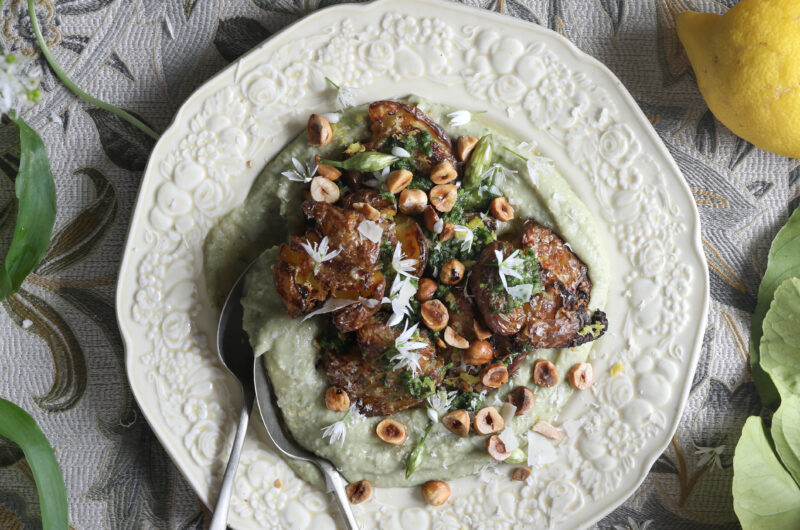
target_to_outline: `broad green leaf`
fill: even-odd
[[[760,344],[760,365],[770,377],[782,399],[785,400],[792,396],[800,395],[800,278],[789,278],[782,282],[774,292],[774,298],[763,321],[763,334]]]
[[[761,341],[763,320],[773,299],[776,288],[784,280],[791,277],[800,277],[800,208],[797,208],[772,242],[769,254],[767,267],[759,289],[756,308],[751,321],[751,332],[749,353],[753,378],[764,406],[776,406],[778,397],[778,393],[773,383],[761,367],[759,347]]]
[[[771,434],[775,443],[776,450],[783,464],[793,477],[796,483],[800,484],[800,395],[793,395],[782,399],[780,408],[773,416],[772,421]]]
[[[732,489],[734,510],[744,530],[770,530],[800,528],[800,489],[778,460],[762,421],[759,416],[751,416],[745,423],[740,440],[736,448],[733,462],[734,472]]]
[[[22,450],[33,475],[38,490],[43,526],[44,530],[65,530],[69,527],[68,514],[68,507],[64,480],[50,443],[32,417],[18,406],[0,397],[0,435],[16,443]]]
[[[0,274],[0,300],[17,291],[26,277],[40,262],[48,246],[54,223],[56,210],[56,193],[46,148],[38,134],[21,119],[17,117],[14,121],[19,128],[21,157],[18,174],[15,183],[15,190],[18,201],[18,211],[14,235]]]

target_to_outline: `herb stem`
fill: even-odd
[[[34,0],[28,0],[28,12],[36,39],[47,62],[61,82],[69,89],[79,97],[89,103],[112,113],[126,121],[154,139],[159,140],[159,134],[154,131],[148,126],[134,116],[123,110],[113,105],[104,102],[92,96],[84,91],[68,78],[66,74],[60,67],[48,48],[41,31],[34,7]]]
[[[506,146],[503,146],[503,149],[515,156],[527,162],[528,158],[512,150]]]
[[[333,81],[328,77],[326,76],[324,79],[334,88],[337,90],[341,89],[340,88],[340,86]]]

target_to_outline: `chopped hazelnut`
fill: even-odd
[[[425,209],[423,213],[423,217],[424,223],[426,227],[430,232],[434,232],[436,223],[441,220],[436,210],[432,206],[428,205]]]
[[[516,407],[515,416],[519,416],[527,413],[534,408],[536,400],[536,395],[532,390],[524,386],[518,386],[507,395],[507,401]]]
[[[458,436],[464,437],[468,435],[470,428],[470,420],[468,412],[466,410],[459,409],[450,412],[444,415],[441,419],[443,426]]]
[[[357,202],[352,204],[352,209],[362,214],[367,219],[373,221],[377,221],[380,217],[380,212],[368,203],[362,202]]]
[[[558,441],[562,439],[562,435],[560,431],[555,427],[546,421],[540,420],[532,428],[532,430],[550,439]]]
[[[372,492],[372,487],[369,481],[365,479],[348,484],[345,489],[347,497],[351,504],[359,504],[369,499]]]
[[[443,226],[442,232],[440,233],[438,238],[439,242],[444,242],[454,237],[455,233],[455,225],[449,222],[445,222]]]
[[[430,203],[440,212],[448,212],[452,210],[457,198],[457,187],[452,184],[440,184],[433,187],[430,191]]]
[[[474,365],[481,365],[489,363],[492,359],[494,355],[494,350],[491,344],[485,340],[476,340],[471,342],[465,354],[464,360],[467,364]]]
[[[439,331],[443,329],[447,326],[449,318],[449,313],[445,305],[439,300],[428,300],[421,305],[420,310],[422,320],[427,327],[433,331]]]
[[[332,166],[325,164],[318,164],[317,172],[321,176],[329,180],[334,181],[341,177],[342,174],[340,170]]]
[[[311,197],[314,201],[332,204],[338,201],[340,196],[340,190],[336,183],[326,178],[317,176],[313,178],[310,185],[310,193]]]
[[[402,445],[406,439],[406,428],[402,423],[390,418],[385,418],[376,426],[376,434],[383,441],[393,445]]]
[[[492,435],[487,440],[487,451],[492,458],[498,461],[504,461],[512,454],[507,449],[504,443],[498,435]]]
[[[404,189],[400,194],[398,201],[398,209],[403,213],[411,215],[419,214],[423,212],[427,204],[427,196],[423,190],[415,189]]]
[[[525,481],[529,478],[531,474],[531,470],[526,467],[516,467],[512,472],[511,479],[514,481]]]
[[[449,345],[456,348],[461,349],[467,349],[469,346],[469,342],[465,338],[461,336],[451,327],[447,326],[444,333],[444,341]]]
[[[579,363],[571,367],[567,374],[568,380],[573,387],[580,390],[585,390],[590,388],[593,380],[593,372],[592,365],[588,363]]]
[[[464,136],[460,136],[457,141],[457,152],[459,160],[465,163],[469,158],[474,148],[478,143],[479,139],[473,136],[466,135]]]
[[[280,479],[278,478],[276,478],[273,483],[273,485],[276,489],[280,489],[282,487],[282,483]]]
[[[477,433],[482,435],[495,433],[501,431],[504,427],[504,422],[502,417],[496,409],[490,405],[479,410],[475,415],[473,422],[474,428]]]
[[[481,382],[484,386],[491,388],[498,388],[508,382],[509,375],[508,370],[505,364],[501,362],[494,363],[487,366],[483,369],[480,376]]]
[[[445,184],[451,182],[456,179],[458,175],[454,167],[450,162],[445,160],[433,167],[430,174],[430,180],[436,184]]]
[[[436,338],[436,346],[443,349],[447,347],[446,343],[439,337]]]
[[[419,280],[418,290],[416,296],[417,300],[424,302],[432,299],[435,293],[438,288],[438,284],[433,280],[429,278],[423,278]]]
[[[342,389],[338,387],[332,386],[326,390],[325,397],[325,403],[327,408],[332,411],[343,412],[347,410],[350,406],[350,400],[348,394]]]
[[[533,379],[535,384],[545,387],[551,387],[558,383],[558,375],[556,367],[550,361],[543,359],[539,359],[534,363],[533,370]]]
[[[497,197],[491,201],[490,210],[493,216],[500,221],[504,222],[509,221],[514,218],[514,210],[505,197]]]
[[[429,481],[422,485],[421,491],[424,501],[428,504],[434,506],[440,506],[448,500],[451,492],[449,485],[445,482],[441,481]]]
[[[333,135],[330,123],[326,118],[317,114],[311,114],[307,124],[307,136],[309,143],[313,146],[320,146],[327,145],[332,140]]]
[[[483,325],[477,317],[473,321],[473,330],[476,336],[480,340],[485,340],[491,337],[492,335],[491,331]]]
[[[459,283],[464,278],[465,272],[465,267],[463,263],[456,259],[451,259],[443,265],[439,275],[441,282],[447,285],[454,285]]]
[[[395,194],[399,193],[407,187],[411,182],[413,178],[413,174],[409,171],[405,169],[401,169],[390,172],[386,180],[386,188],[390,193]]]

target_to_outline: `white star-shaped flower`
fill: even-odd
[[[503,252],[499,250],[495,250],[494,252],[496,256],[498,267],[498,274],[505,289],[508,290],[507,276],[511,276],[518,279],[522,280],[522,275],[520,269],[524,266],[524,261],[519,256],[519,250],[514,250],[507,258],[503,259]]]
[[[400,146],[394,146],[391,151],[392,155],[397,156],[395,157],[406,158],[411,157],[411,153],[402,147]]]
[[[295,158],[291,158],[295,169],[282,172],[282,175],[291,181],[306,183],[309,183],[316,176],[318,167],[318,166],[313,155],[305,166]]]
[[[342,251],[341,246],[338,250],[328,251],[329,241],[326,235],[320,242],[311,244],[307,241],[300,244],[306,252],[312,259],[314,263],[313,273],[316,274],[318,266],[322,263],[331,259],[339,255]]]
[[[517,170],[511,170],[499,163],[495,163],[486,170],[481,177],[484,182],[491,178],[495,185],[502,185],[505,180],[517,174]]]
[[[331,445],[338,441],[340,443],[340,447],[343,447],[347,432],[345,421],[351,410],[349,409],[340,420],[333,423],[322,429],[323,433],[322,435],[323,439],[328,438]]]
[[[403,332],[396,338],[394,347],[398,352],[389,360],[394,363],[394,370],[408,370],[415,374],[419,372],[421,368],[419,362],[423,354],[416,351],[427,347],[427,343],[419,341],[413,341],[412,339],[417,329],[418,323],[410,328],[408,326],[408,321],[406,321]]]
[[[393,313],[387,322],[387,325],[394,326],[400,323],[403,317],[407,316],[411,308],[410,302],[412,297],[416,294],[416,288],[412,282],[414,278],[410,276],[398,273],[395,277],[391,287],[389,297],[384,297],[381,303],[390,303],[392,308]]]
[[[460,110],[447,114],[447,116],[449,119],[449,125],[452,127],[456,127],[464,125],[470,122],[471,118],[471,112],[464,110]]]
[[[461,251],[464,252],[469,252],[472,246],[474,238],[474,235],[472,230],[466,226],[462,225],[455,225],[454,228],[456,239],[462,240]]]
[[[443,389],[440,389],[435,393],[426,399],[428,407],[427,412],[428,416],[434,423],[438,422],[440,417],[447,413],[451,407],[453,401],[457,395],[457,392],[453,391],[449,392]]]
[[[395,247],[391,263],[393,269],[399,274],[410,276],[412,276],[410,273],[415,270],[418,260],[411,258],[406,258],[402,250],[402,246],[399,242]]]

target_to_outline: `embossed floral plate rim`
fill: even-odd
[[[662,191],[665,213],[670,214],[670,194],[683,201],[685,209],[681,218],[678,208],[671,212],[680,221],[689,223],[688,234],[682,250],[688,250],[695,261],[691,272],[698,275],[692,285],[700,288],[685,296],[692,295],[696,303],[692,307],[694,333],[682,344],[669,344],[681,353],[668,352],[675,360],[680,359],[683,365],[680,379],[686,382],[681,386],[676,382],[669,388],[680,390],[669,399],[669,417],[657,433],[660,443],[652,444],[644,455],[637,455],[635,476],[627,475],[625,485],[613,488],[613,495],[603,497],[603,502],[587,513],[585,509],[576,524],[582,526],[598,520],[626,499],[644,479],[653,463],[668,444],[677,426],[681,411],[686,401],[699,353],[708,305],[708,278],[700,237],[698,215],[688,187],[674,162],[634,100],[612,73],[602,64],[582,52],[571,43],[549,30],[498,14],[456,4],[443,3],[430,0],[414,0],[410,2],[394,2],[390,0],[382,0],[369,4],[336,6],[316,12],[284,29],[208,81],[190,97],[177,113],[172,125],[164,134],[154,150],[146,170],[130,229],[120,273],[120,280],[117,293],[117,306],[118,318],[125,344],[128,375],[133,392],[145,416],[167,451],[198,493],[207,503],[214,498],[221,462],[227,454],[227,446],[231,436],[232,412],[240,401],[235,388],[216,364],[216,358],[208,359],[208,342],[213,342],[213,335],[207,336],[200,330],[213,330],[213,312],[203,311],[196,312],[190,307],[185,308],[188,330],[181,328],[181,322],[168,321],[150,322],[142,309],[148,306],[142,301],[151,297],[161,303],[156,308],[164,310],[165,306],[202,304],[207,302],[202,291],[202,270],[192,269],[192,257],[196,262],[198,247],[197,232],[202,233],[209,223],[226,209],[240,201],[263,160],[259,158],[255,166],[239,167],[239,181],[248,181],[233,187],[235,196],[230,194],[217,197],[212,193],[198,196],[198,190],[216,177],[209,176],[199,179],[185,171],[179,175],[179,162],[174,153],[182,149],[180,135],[183,131],[200,137],[206,132],[226,146],[236,148],[240,140],[248,143],[241,149],[248,149],[252,159],[265,149],[281,147],[250,142],[227,129],[211,129],[209,123],[201,124],[205,106],[222,105],[227,110],[238,105],[234,99],[224,100],[223,93],[227,86],[235,93],[239,84],[259,68],[264,68],[266,63],[256,64],[260,57],[278,62],[282,43],[290,39],[302,29],[323,28],[334,25],[342,32],[346,32],[345,21],[350,21],[351,26],[374,15],[382,15],[374,23],[379,26],[387,19],[391,19],[398,24],[386,31],[397,31],[400,24],[420,24],[447,15],[448,22],[437,21],[443,27],[460,29],[462,38],[468,25],[474,23],[477,28],[468,39],[472,44],[453,53],[464,53],[464,63],[474,66],[483,58],[487,63],[500,57],[509,50],[496,49],[486,58],[476,51],[470,63],[466,58],[468,52],[484,45],[479,41],[495,28],[501,32],[507,27],[512,35],[524,34],[528,45],[524,58],[534,55],[533,47],[546,60],[555,57],[554,67],[561,73],[561,68],[566,68],[567,81],[578,85],[585,83],[594,89],[606,90],[613,114],[615,101],[622,104],[621,113],[627,115],[621,121],[621,131],[631,133],[630,144],[639,146],[634,154],[625,153],[621,160],[615,160],[622,168],[612,168],[610,176],[602,174],[609,171],[601,160],[600,169],[587,166],[580,169],[594,178],[617,178],[627,171],[634,182],[625,184],[635,187],[637,178],[641,181],[646,164],[639,161],[646,157],[660,179],[665,173],[670,177]],[[182,381],[184,393],[190,384],[201,388],[207,395],[222,396],[221,405],[212,399],[206,404],[193,405],[189,400],[173,402],[175,397],[165,387],[171,376],[179,380],[182,376],[169,373],[170,367],[163,363],[145,376],[143,368],[150,358],[158,357],[160,349],[176,353],[187,343],[191,354],[202,351],[207,357],[187,355],[190,363],[196,361],[203,366],[191,374],[197,380]],[[581,150],[584,146],[580,127],[566,128],[563,146],[552,143],[556,151],[560,148],[581,160]],[[182,206],[178,187],[170,201],[170,194],[158,192],[168,184],[174,187],[173,180],[185,189],[196,186],[190,207],[193,217],[177,213]],[[250,453],[246,452],[244,466],[249,474],[262,463],[264,447],[258,440],[250,439]],[[267,523],[260,519],[258,510],[247,508],[237,512],[235,504],[232,522],[237,526],[248,526]],[[660,242],[655,249],[646,245],[636,250],[637,255],[655,255],[655,265],[643,263],[641,267],[662,270],[664,260],[659,259]],[[209,198],[219,198],[221,211],[210,217],[198,212],[199,201],[209,202]],[[424,17],[403,17],[392,19],[392,8],[406,8],[415,4],[420,7],[418,13],[427,13]],[[545,124],[552,117],[553,135],[559,134],[559,125],[566,117],[558,115],[548,116],[548,109],[539,109],[539,116]],[[269,120],[281,120],[283,128],[298,130],[299,120],[288,123],[291,117],[270,115]],[[281,501],[270,497],[261,508],[273,516]],[[195,418],[182,437],[176,434],[187,417]],[[564,497],[556,497],[549,489],[539,492],[551,501],[550,512],[554,501]],[[313,108],[330,107],[330,102],[318,98],[311,103]],[[499,122],[504,121],[498,116],[502,109],[492,102],[492,118]],[[646,137],[639,140],[625,123],[632,123]],[[564,66],[564,52],[569,54],[573,69],[580,72],[574,73]],[[501,91],[499,76],[485,93],[491,94],[491,90]],[[438,511],[443,521],[461,508],[456,505],[455,512]],[[212,459],[202,452],[215,447],[218,453]],[[185,262],[177,260],[170,261],[172,254],[187,255]],[[590,436],[592,432],[589,425],[585,425],[580,436]],[[251,488],[254,479],[248,475],[244,488]],[[151,236],[149,243],[142,231],[149,226]],[[404,77],[396,70],[387,70],[384,74]],[[628,330],[636,337],[641,334],[635,326]],[[367,93],[382,82],[380,77],[370,89],[365,87]],[[608,364],[617,357],[606,352]],[[191,155],[198,160],[201,155],[207,158],[208,152]],[[609,119],[600,112],[596,122]],[[354,32],[355,36],[367,35],[368,24],[362,33]],[[405,48],[401,43],[396,51],[397,57]],[[285,464],[270,461],[270,465],[277,468]],[[263,111],[262,107],[253,102],[253,110]],[[158,258],[154,263],[148,263],[150,254]],[[661,377],[652,370],[643,375]],[[280,514],[290,511],[292,500],[284,510]],[[426,63],[423,68],[433,70],[434,66]],[[266,498],[265,489],[255,490]],[[158,171],[173,176],[161,178]],[[195,432],[201,424],[207,430]],[[522,38],[506,37],[519,43]],[[522,63],[522,59],[518,57],[515,69]],[[542,84],[548,80],[546,76],[537,82]],[[614,411],[610,410],[612,417],[604,419],[612,422]],[[581,496],[580,510],[584,505],[584,497]],[[163,277],[160,284],[156,281],[159,274]],[[428,11],[434,12],[434,18],[427,16]],[[169,357],[170,364],[180,362]],[[605,392],[610,386],[606,385],[599,393]],[[197,411],[191,409],[190,405],[200,407]],[[447,42],[440,43],[443,52]],[[145,254],[149,244],[152,253]],[[606,131],[618,123],[613,121]],[[187,293],[187,285],[195,290]],[[657,361],[669,360],[666,355]],[[536,87],[531,87],[530,93],[535,93]],[[545,135],[543,142],[547,143],[549,136]],[[691,351],[687,356],[684,346]],[[371,515],[368,510],[360,515]],[[157,245],[165,247],[158,252]],[[659,192],[656,185],[651,191]],[[492,41],[497,44],[506,39]],[[138,326],[140,334],[133,332]],[[412,38],[421,36],[418,31]],[[624,361],[625,356],[615,355]],[[525,112],[520,107],[515,112]],[[513,109],[507,107],[510,116]],[[168,264],[162,267],[160,260]],[[598,465],[599,460],[589,462]],[[214,168],[213,163],[205,169]],[[241,95],[246,95],[243,86]],[[562,453],[570,451],[568,446]],[[639,173],[634,175],[634,167]],[[654,197],[644,197],[650,201]],[[252,139],[260,138],[253,134]],[[130,290],[138,287],[135,293]],[[159,292],[158,285],[164,289]],[[192,326],[201,328],[192,330]],[[213,467],[213,473],[207,473]],[[515,514],[509,520],[514,521]],[[526,107],[527,112],[534,112]]]

